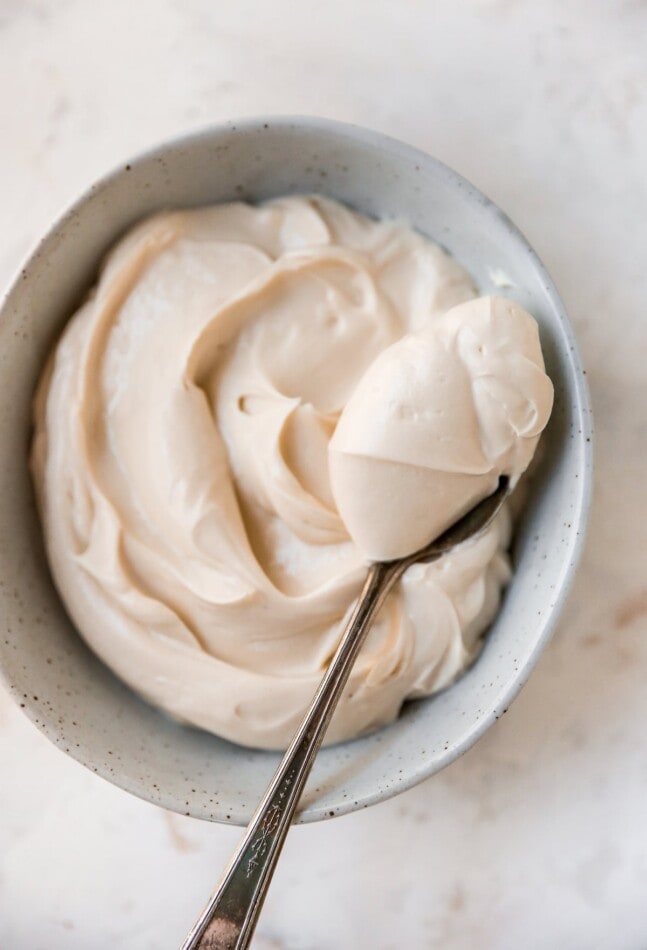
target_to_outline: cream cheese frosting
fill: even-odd
[[[391,560],[414,552],[436,537],[483,498],[495,491],[500,475],[507,475],[513,486],[529,464],[552,407],[553,387],[545,371],[536,321],[516,303],[499,297],[482,297],[459,304],[415,333],[408,334],[379,354],[359,382],[342,412],[329,446],[331,483],[336,506],[352,538],[371,560]]]
[[[535,321],[518,307],[500,298],[477,299],[470,275],[437,246],[399,221],[372,221],[331,200],[313,196],[279,199],[254,207],[241,203],[158,214],[132,229],[108,256],[95,289],[67,326],[45,370],[35,399],[32,466],[52,574],[71,617],[93,650],[137,692],[175,717],[251,747],[285,747],[322,676],[365,575],[367,560],[413,550],[491,489],[499,471],[518,476],[528,462],[551,407],[552,389],[543,369]],[[404,701],[445,687],[466,667],[496,612],[508,572],[509,513],[504,510],[487,532],[436,563],[411,567],[376,619],[330,727],[327,742],[339,741],[379,727],[396,717]]]

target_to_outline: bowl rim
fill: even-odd
[[[501,690],[499,707],[487,710],[458,740],[435,759],[421,758],[396,785],[380,786],[355,800],[342,799],[332,809],[329,803],[312,803],[296,814],[296,823],[307,823],[345,814],[379,803],[413,787],[449,765],[471,748],[506,710],[525,684],[554,630],[572,587],[585,543],[593,492],[594,432],[589,388],[574,332],[554,283],[541,260],[520,229],[498,205],[463,176],[431,154],[385,133],[351,123],[314,115],[286,114],[268,114],[212,123],[195,130],[164,139],[122,161],[96,179],[60,213],[24,257],[0,302],[0,321],[42,255],[58,241],[67,223],[81,212],[89,200],[137,166],[165,156],[169,150],[187,148],[216,136],[239,132],[248,133],[272,128],[286,131],[304,129],[348,139],[407,160],[412,164],[434,166],[436,171],[502,225],[526,256],[540,278],[548,300],[568,344],[568,354],[574,393],[573,410],[578,422],[578,444],[581,454],[578,489],[574,496],[574,522],[578,530],[572,533],[569,544],[562,555],[563,563],[558,589],[531,649],[516,675]],[[93,764],[72,747],[62,751],[112,784],[150,803],[173,810],[179,810],[172,796],[163,794],[154,799],[127,777]],[[22,711],[46,738],[60,747],[60,740],[37,715],[38,711],[25,704]],[[248,822],[233,813],[230,820],[215,815],[211,821],[243,825]],[[0,680],[15,700],[12,685],[5,673],[0,654]],[[195,811],[190,814],[205,819],[205,815]]]

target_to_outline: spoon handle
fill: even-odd
[[[249,944],[279,856],[301,795],[327,728],[373,618],[389,591],[404,569],[403,562],[371,564],[363,589],[350,617],[339,645],[297,733],[285,754],[238,847],[234,853],[219,885],[180,950],[244,950]]]

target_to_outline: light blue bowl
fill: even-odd
[[[47,737],[87,767],[134,794],[172,810],[210,820],[246,824],[279,759],[276,754],[243,749],[200,731],[177,725],[134,695],[89,651],[67,617],[48,573],[27,465],[31,397],[45,357],[66,320],[94,280],[103,254],[133,222],[160,208],[204,204],[241,198],[253,201],[295,192],[322,192],[372,216],[400,216],[449,250],[474,276],[482,293],[500,292],[496,275],[501,272],[512,286],[504,291],[538,318],[548,371],[555,385],[555,405],[527,505],[517,527],[514,548],[515,575],[478,661],[454,686],[435,697],[407,704],[397,722],[373,735],[322,751],[304,796],[300,821],[310,821],[349,812],[385,799],[429,777],[469,748],[508,707],[534,666],[558,618],[581,553],[592,483],[591,418],[588,394],[571,327],[550,278],[523,236],[502,212],[464,179],[431,157],[390,138],[357,127],[315,118],[266,118],[234,122],[165,144],[125,164],[88,191],[45,237],[10,290],[0,317],[0,671],[12,694]]]

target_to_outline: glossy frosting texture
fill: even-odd
[[[240,203],[157,215],[131,231],[109,255],[92,296],[71,320],[48,364],[37,394],[32,464],[53,576],[74,622],[91,647],[131,686],[170,714],[235,741],[259,747],[280,747],[288,742],[337,643],[341,624],[364,578],[366,559],[386,545],[407,543],[388,523],[361,528],[364,514],[351,512],[355,459],[374,468],[390,464],[421,471],[476,479],[467,495],[485,494],[502,459],[521,469],[531,454],[541,422],[532,413],[540,361],[524,314],[519,372],[532,382],[498,391],[500,373],[479,373],[481,337],[492,344],[499,321],[511,332],[508,304],[476,304],[469,333],[453,307],[475,296],[470,277],[436,246],[398,222],[372,222],[327,199],[294,197],[254,207]],[[435,564],[410,568],[373,627],[327,737],[332,742],[375,728],[396,716],[404,699],[427,694],[451,682],[473,656],[479,635],[494,617],[509,570],[505,553],[509,528],[506,511],[483,537]],[[384,392],[396,387],[398,346],[408,347],[435,366],[446,351],[474,382],[466,433],[479,433],[481,455],[458,442],[442,456],[419,457],[389,442],[389,430],[397,432],[386,400],[370,446],[363,442],[373,376],[384,360]],[[440,406],[443,394],[421,376],[416,396]],[[395,504],[408,483],[397,472]],[[426,492],[428,481],[417,475],[413,482]],[[482,310],[493,327],[482,333]]]

